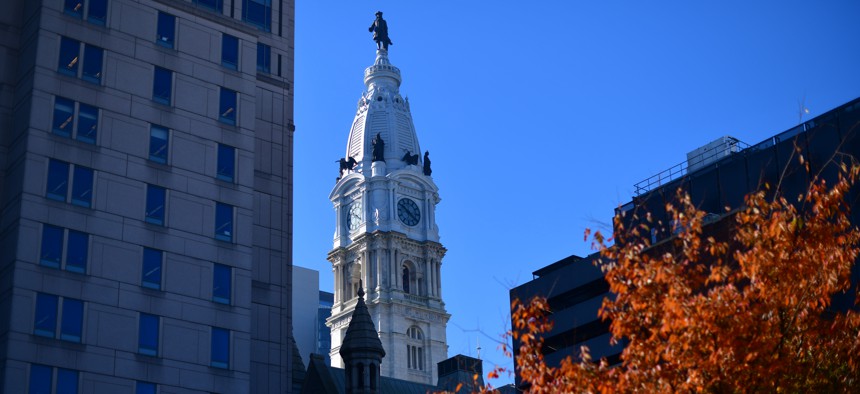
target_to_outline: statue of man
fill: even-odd
[[[387,51],[389,45],[392,45],[392,43],[388,36],[388,30],[386,21],[382,17],[382,12],[377,10],[376,14],[376,18],[370,27],[368,32],[373,32],[373,39],[377,44],[378,49],[382,49]]]
[[[376,137],[372,141],[372,162],[379,161],[385,162],[384,155],[384,148],[385,144],[383,138],[382,140],[381,136],[379,132]]]
[[[423,166],[423,171],[424,175],[429,176],[430,176],[432,172],[431,167],[431,162],[429,156],[429,151],[425,151]]]

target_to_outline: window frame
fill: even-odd
[[[230,330],[212,326],[210,334],[211,339],[210,354],[210,366],[216,368],[229,369],[230,365],[230,334]],[[216,361],[216,352],[218,355],[218,359]],[[224,343],[220,343],[223,339]],[[224,353],[222,358],[221,353]]]
[[[104,68],[104,49],[70,37],[60,36],[57,71],[60,74],[65,75],[98,85],[101,85]],[[92,71],[96,71],[94,77]]]
[[[237,168],[237,148],[225,144],[217,143],[216,172],[216,178],[223,181],[233,183],[235,182],[237,178],[236,174]],[[227,163],[222,163],[222,158],[229,158],[229,166],[226,166]],[[229,171],[225,170],[229,167]],[[223,166],[225,169],[221,170]]]
[[[218,117],[220,122],[226,124],[234,126],[238,124],[238,113],[239,93],[234,90],[226,88],[222,86],[219,91],[219,106]],[[232,98],[232,109],[229,104],[224,101],[230,101]]]
[[[164,68],[158,66],[154,66],[153,77],[152,101],[163,105],[172,106],[173,100],[172,101],[173,90],[174,74],[172,70]],[[158,93],[160,81],[167,84],[167,92],[166,97]]]
[[[147,223],[163,226],[167,226],[167,217],[166,213],[168,200],[168,190],[165,188],[157,185],[147,184],[146,191],[144,217],[144,221]],[[152,206],[158,202],[152,200],[153,197],[160,198],[161,206]],[[154,213],[160,209],[160,214]]]
[[[162,290],[164,277],[164,263],[165,255],[164,251],[152,248],[143,247],[141,263],[141,286],[147,288],[157,290]],[[157,270],[158,271],[157,278],[157,282],[148,278],[156,276],[149,274]],[[157,265],[152,265],[154,261]]]
[[[228,305],[232,304],[233,271],[232,267],[223,264],[213,263],[213,274],[212,297],[212,302]]]
[[[83,342],[85,316],[86,312],[86,302],[78,299],[39,292],[35,297],[32,335],[48,338],[57,339],[68,342],[79,343]],[[48,318],[47,325],[43,323]]]
[[[135,389],[134,394],[156,394],[158,391],[158,386],[156,383],[141,381],[136,381]]]
[[[273,8],[271,0],[242,0],[242,19],[244,22],[256,27],[261,30],[267,32],[271,32],[272,30]],[[262,14],[263,21],[258,21],[251,14],[249,6],[253,3],[262,8],[263,16]]]
[[[241,44],[239,38],[235,36],[226,33],[222,33],[221,50],[221,65],[226,68],[238,71],[240,62],[240,52]],[[226,57],[232,52],[232,60]],[[228,45],[232,51],[228,52]]]
[[[138,354],[147,356],[158,357],[160,353],[159,349],[160,347],[161,316],[140,312],[139,317],[138,342]],[[150,330],[154,330],[154,335],[148,331]]]
[[[208,5],[203,3],[199,0],[193,0],[193,2],[196,7],[206,9],[219,14],[223,14],[223,0],[214,0],[215,5],[211,7]]]
[[[170,143],[171,133],[169,128],[151,123],[148,153],[148,160],[156,163],[165,164],[169,164]],[[153,150],[156,137],[153,135],[157,132],[164,132],[163,148],[154,152]],[[156,154],[161,151],[163,151],[163,157]]]
[[[28,385],[28,393],[33,394],[43,393],[47,390],[49,394],[54,386],[53,367],[35,363],[31,365],[30,363]]]
[[[160,46],[171,49],[175,49],[177,39],[176,28],[178,18],[174,15],[163,11],[158,11],[156,23],[156,43]],[[170,31],[162,31],[162,28],[168,29]]]
[[[89,254],[91,239],[90,234],[84,232],[43,223],[40,244],[39,262],[38,265],[49,268],[62,270],[81,274],[85,274],[89,266]],[[46,259],[46,244],[48,247],[52,246],[45,243],[49,235],[54,238],[59,234],[59,240],[53,239],[52,241],[59,241],[59,258],[55,259]],[[76,242],[83,238],[83,244],[79,251],[83,258],[83,264],[70,264],[70,251],[74,249],[71,245],[73,238],[76,238]],[[53,233],[48,235],[49,230]],[[52,250],[57,251],[54,246]]]
[[[257,42],[257,56],[256,67],[257,71],[263,73],[267,74],[271,74],[271,46],[260,42]]]
[[[216,202],[215,211],[215,233],[214,237],[219,240],[232,243],[235,238],[235,207],[229,204],[218,202]],[[225,209],[229,209],[229,222],[221,224],[220,220],[218,219],[223,217],[220,215],[226,214]],[[219,230],[229,225],[228,231]]]
[[[77,165],[59,160],[49,158],[47,169],[44,197],[48,199],[66,203],[86,208],[92,208],[96,175],[94,170],[88,167]],[[62,190],[57,190],[62,187]]]
[[[93,145],[97,145],[99,133],[100,119],[101,111],[99,107],[79,102],[60,96],[55,96],[52,114],[52,119],[51,134]],[[93,115],[95,119],[92,123],[94,127],[91,127],[92,133],[81,133],[82,119],[90,119]],[[63,122],[58,122],[58,114],[67,117]],[[72,127],[67,131],[65,128],[69,123]],[[82,111],[86,111],[86,116],[82,116]]]

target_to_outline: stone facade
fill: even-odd
[[[0,232],[0,392],[26,393],[45,372],[52,378],[48,384],[85,393],[134,392],[136,386],[157,387],[158,393],[279,393],[291,391],[291,258],[293,114],[293,0],[271,1],[269,26],[259,24],[247,1],[210,1],[176,0],[12,0],[0,2]],[[258,48],[268,48],[267,67],[258,63]],[[159,80],[159,70],[168,70],[167,79]],[[43,300],[59,300],[55,308]],[[69,168],[64,176],[56,168]]]

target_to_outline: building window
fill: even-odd
[[[194,4],[199,7],[208,9],[214,11],[218,13],[223,13],[223,0],[194,0]]]
[[[95,24],[104,26],[106,21],[107,11],[107,0],[87,0],[88,7],[86,7],[87,13],[86,18],[88,22]],[[80,18],[84,18],[84,0],[64,0],[64,13]]]
[[[80,343],[82,336],[83,314],[84,305],[82,301],[69,298],[62,298],[62,308],[59,308],[60,300],[58,296],[39,293],[36,300],[36,308],[34,322],[34,334],[40,336],[55,338],[59,337],[61,340]],[[60,322],[58,335],[57,331],[57,322]],[[62,311],[58,319],[58,311]]]
[[[220,328],[212,327],[211,340],[211,366],[219,368],[229,368],[229,344],[230,346],[229,330]]]
[[[239,52],[239,41],[236,37],[226,34],[222,34],[222,51],[221,55],[222,65],[227,68],[235,70],[238,70]]]
[[[159,67],[155,67],[154,71],[153,88],[153,101],[167,105],[171,105],[172,87],[172,71]]]
[[[213,277],[213,301],[218,303],[227,304],[231,304],[232,269],[228,266],[220,264],[214,264]]]
[[[149,160],[159,163],[166,164],[168,160],[169,136],[169,131],[167,128],[155,125],[151,125],[149,145]]]
[[[155,185],[147,185],[145,220],[146,222],[158,225],[164,225],[165,220],[166,202],[166,189]]]
[[[220,92],[219,121],[232,125],[236,125],[237,99],[237,92],[221,87]]]
[[[264,31],[269,32],[271,31],[272,8],[271,0],[243,0],[242,17],[244,21],[255,26]]]
[[[137,381],[136,386],[135,394],[156,394],[157,390],[157,385],[153,383]]]
[[[68,163],[51,159],[48,166],[48,172],[46,190],[46,198],[66,202],[71,202],[72,204],[88,208],[92,206],[92,202],[94,174],[94,170],[80,166],[73,166]],[[72,182],[71,192],[69,196],[69,183],[70,178]]]
[[[236,156],[235,148],[222,144],[218,144],[217,170],[216,177],[221,180],[229,182],[233,182],[235,178],[235,166]]]
[[[268,74],[271,72],[271,48],[269,45],[258,43],[257,46],[257,71]]]
[[[403,265],[402,270],[402,277],[403,291],[406,293],[410,293],[410,271],[408,267],[409,266]]]
[[[175,38],[175,31],[176,17],[172,15],[162,12],[158,12],[157,29],[157,43],[162,46],[169,48],[174,48]]]
[[[96,143],[99,113],[99,108],[81,103],[75,103],[74,101],[60,97],[56,97],[54,106],[53,123],[52,132],[57,135],[76,139],[80,141],[92,144]],[[77,113],[77,122],[75,120]]]
[[[425,369],[424,357],[423,334],[419,328],[415,326],[411,326],[407,331],[410,343],[407,344],[407,367],[410,369],[422,371]]]
[[[215,238],[223,241],[232,242],[233,238],[233,206],[218,202],[220,203],[216,203],[215,222]]]
[[[158,356],[159,328],[159,317],[157,316],[144,313],[140,313],[139,325],[138,352],[143,355],[154,356]]]
[[[87,44],[82,44],[80,41],[65,37],[61,37],[59,58],[58,65],[58,72],[64,74],[85,80],[100,85],[103,66],[104,49]],[[83,67],[78,67],[80,63]]]
[[[50,367],[42,365],[32,364],[30,368],[29,390],[28,394],[50,394],[52,391],[53,369]]]
[[[68,272],[85,273],[87,264],[88,257],[89,235],[78,231],[65,229],[46,224],[43,227],[41,246],[40,265],[52,268],[65,268]]]
[[[143,247],[142,274],[142,278],[141,283],[143,287],[159,290],[161,290],[163,258],[163,252],[159,250]]]

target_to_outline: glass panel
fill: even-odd
[[[225,304],[230,304],[231,300],[231,267],[219,264],[214,264],[213,287],[213,301]]]
[[[60,266],[63,244],[63,229],[55,226],[45,224],[43,228],[41,250],[40,264],[46,266],[53,268],[59,268]]]
[[[61,37],[58,67],[58,72],[72,76],[77,76],[78,65],[80,59],[79,55],[80,49],[80,42],[66,37]]]
[[[63,303],[63,308],[60,338],[63,340],[77,342],[81,342],[82,333],[83,311],[83,302],[79,300],[67,298],[64,298]]]
[[[57,379],[57,383],[56,394],[78,394],[78,373],[77,371],[60,368],[58,368]]]
[[[75,166],[74,173],[71,200],[72,204],[89,208],[92,204],[93,188],[93,184],[94,174],[93,170],[85,167]]]
[[[236,70],[238,67],[239,43],[237,38],[223,33],[222,38],[222,53],[221,57],[222,61],[222,65],[228,68]]]
[[[203,8],[207,8],[216,12],[221,13],[223,12],[223,0],[194,0],[194,3]]]
[[[49,162],[48,171],[46,190],[46,198],[65,202],[68,188],[69,164],[67,163],[51,159]]]
[[[102,71],[103,55],[104,49],[89,45],[85,45],[84,54],[84,62],[82,74],[82,79],[92,83],[100,84]]]
[[[64,12],[70,15],[73,15],[78,17],[82,17],[83,11],[83,0],[64,0]]]
[[[224,329],[212,327],[211,357],[211,367],[228,368],[229,364],[229,331]]]
[[[53,132],[56,134],[67,137],[71,136],[73,126],[74,102],[64,98],[56,97],[53,118]]]
[[[144,248],[143,251],[142,278],[142,286],[155,289],[161,289],[161,284],[162,270],[163,252],[158,250],[148,248]]]
[[[234,181],[235,169],[235,148],[220,144],[218,145],[217,170],[217,178],[225,181],[232,182]]]
[[[66,270],[68,271],[80,273],[85,273],[88,256],[88,247],[89,235],[80,231],[69,230],[68,239],[68,248],[66,258]]]
[[[34,334],[36,335],[54,338],[55,336],[57,319],[58,303],[58,296],[39,293],[36,300],[36,308],[34,320]]]
[[[265,73],[270,73],[271,67],[271,47],[261,43],[257,43],[257,71]]]
[[[222,87],[220,91],[220,98],[219,117],[222,122],[234,125],[236,124],[236,112],[237,94],[235,91],[228,89]]]
[[[47,366],[32,364],[30,370],[29,389],[28,394],[51,394],[52,378],[52,368]]]
[[[107,0],[89,0],[88,13],[88,21],[94,24],[105,25],[107,12]]]
[[[156,394],[156,384],[152,383],[144,382],[137,382],[136,385],[136,389],[135,394]]]
[[[77,130],[76,138],[80,141],[93,144],[96,142],[98,122],[99,108],[81,103],[80,102],[79,107]]]
[[[215,238],[221,240],[230,242],[232,241],[233,227],[233,207],[227,204],[220,203],[216,203],[216,219]]]
[[[150,160],[160,163],[167,163],[168,143],[168,129],[158,126],[153,125],[151,128],[150,138],[149,157]]]
[[[243,8],[242,12],[243,18],[246,22],[250,23],[267,32],[271,30],[271,0],[243,0]]]
[[[158,354],[158,341],[159,317],[157,316],[142,313],[140,314],[139,331],[139,353],[146,355],[155,356]]]
[[[171,101],[172,79],[172,71],[158,67],[156,67],[154,72],[153,95],[153,100],[160,103],[170,105]]]
[[[160,225],[164,224],[165,209],[166,189],[152,185],[147,185],[147,193],[145,217],[146,222]]]
[[[175,30],[175,16],[161,12],[159,12],[157,26],[157,43],[163,46],[170,48],[174,48]]]

